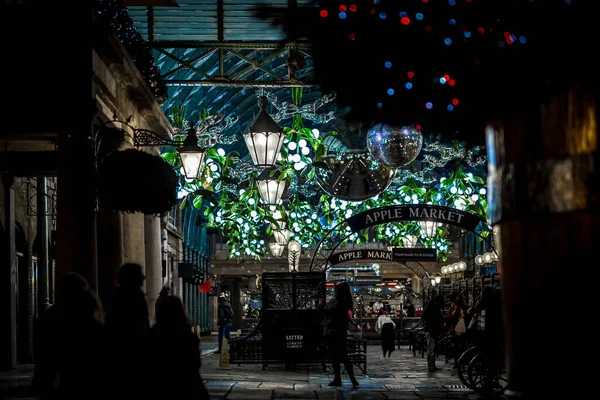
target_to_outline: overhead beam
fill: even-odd
[[[310,50],[311,46],[310,43],[301,41],[295,42],[271,41],[255,41],[251,42],[239,41],[225,41],[221,42],[217,41],[166,41],[156,40],[148,44],[157,49],[182,48],[204,48],[227,49],[252,49],[257,50],[284,49],[295,48],[299,50]]]
[[[228,87],[251,88],[270,88],[303,87],[317,87],[320,85],[314,82],[306,83],[295,81],[235,81],[213,80],[176,80],[170,79],[162,81],[169,86],[215,86]]]

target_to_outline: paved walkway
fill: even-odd
[[[332,388],[327,385],[334,378],[330,365],[324,374],[320,365],[299,367],[296,371],[287,370],[281,365],[270,365],[263,371],[261,365],[246,364],[239,365],[231,365],[232,370],[226,371],[217,369],[219,362],[219,354],[214,354],[203,358],[201,372],[212,399],[282,399],[286,398],[303,399],[411,399],[472,399],[480,397],[463,385],[452,368],[452,364],[445,364],[442,356],[438,360],[438,366],[443,369],[435,373],[427,372],[426,359],[417,354],[415,358],[406,346],[395,351],[390,358],[381,358],[381,347],[369,344],[367,352],[367,375],[355,370],[360,385],[355,391],[350,385],[347,376],[343,376],[344,384],[341,389]]]
[[[213,400],[224,399],[230,400],[241,399],[245,400],[274,399],[329,399],[333,400],[352,399],[475,399],[480,397],[461,384],[451,364],[445,364],[442,356],[438,360],[438,366],[443,369],[435,373],[428,373],[425,359],[418,356],[414,357],[407,347],[395,351],[390,358],[382,359],[380,347],[375,345],[368,345],[367,375],[355,370],[360,386],[355,391],[350,385],[345,374],[343,387],[338,389],[326,385],[334,378],[330,366],[324,374],[320,365],[298,367],[296,371],[287,370],[281,365],[270,365],[263,371],[261,365],[231,365],[231,371],[218,370],[219,355],[214,353],[217,347],[217,335],[201,337],[201,351],[203,355],[201,373]],[[33,365],[24,365],[12,371],[0,373],[0,400],[31,400],[35,399],[29,387],[33,373]]]

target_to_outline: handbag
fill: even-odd
[[[462,317],[458,322],[455,328],[455,332],[457,335],[461,335],[467,332],[465,321]]]

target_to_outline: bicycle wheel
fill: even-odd
[[[468,380],[468,368],[470,363],[474,356],[480,353],[480,350],[479,346],[473,346],[464,351],[459,358],[457,364],[457,373],[459,378],[462,383],[470,389],[473,389],[470,384]]]
[[[473,357],[468,367],[468,376],[467,380],[471,386],[470,388],[481,394],[502,393],[508,384],[508,379],[503,360],[495,360],[491,363],[486,360],[486,355],[481,352]]]

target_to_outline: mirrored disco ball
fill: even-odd
[[[329,194],[339,199],[349,201],[360,201],[368,199],[381,193],[389,186],[393,179],[395,170],[384,165],[376,163],[365,150],[342,153],[330,154],[324,158],[330,169],[316,169],[317,181],[323,190]]]
[[[367,134],[367,147],[373,159],[391,168],[397,168],[410,163],[415,160],[421,150],[423,142],[423,138],[422,134],[411,126],[401,127],[391,127],[385,124],[377,123],[370,128]]]

